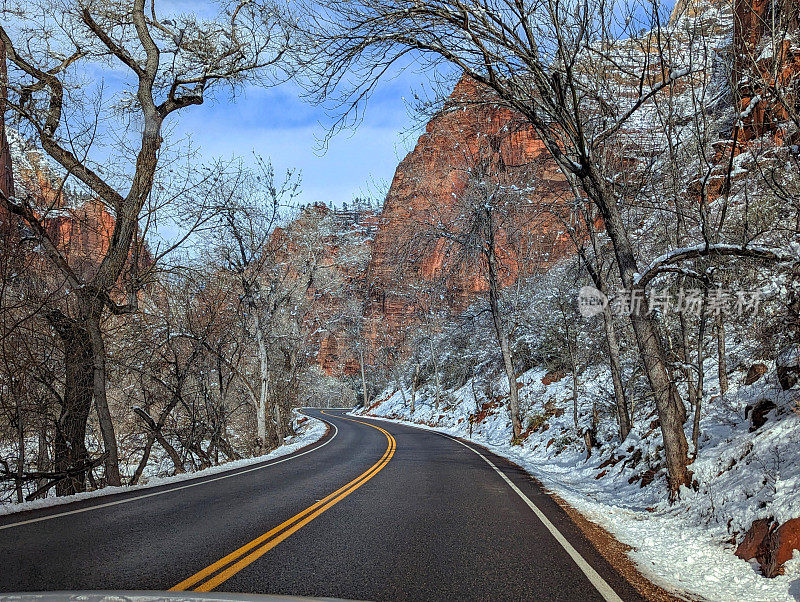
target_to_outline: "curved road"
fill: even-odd
[[[0,591],[87,590],[188,590],[279,594],[379,600],[639,600],[636,591],[599,555],[563,511],[520,469],[487,451],[449,437],[385,421],[347,418],[342,410],[307,410],[308,414],[328,422],[332,428],[322,440],[289,456],[214,476],[0,517]]]

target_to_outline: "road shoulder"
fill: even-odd
[[[308,416],[313,423],[296,441],[277,448],[262,456],[229,462],[198,471],[179,474],[168,477],[151,479],[148,483],[133,486],[107,487],[70,496],[49,498],[0,506],[0,530],[28,520],[37,520],[46,516],[84,510],[96,506],[132,500],[173,490],[196,486],[206,482],[227,478],[245,472],[259,469],[303,455],[321,447],[335,437],[335,427],[331,430],[331,424],[321,419]]]

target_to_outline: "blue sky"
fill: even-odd
[[[390,182],[398,163],[410,149],[418,135],[402,136],[413,124],[403,97],[408,97],[425,80],[424,75],[407,70],[395,79],[381,81],[369,104],[363,121],[354,132],[342,132],[335,137],[323,155],[318,149],[317,139],[324,136],[331,119],[322,108],[313,106],[301,99],[298,87],[291,83],[274,88],[250,88],[238,94],[233,102],[223,95],[215,100],[208,99],[203,105],[179,112],[175,121],[175,135],[191,135],[192,143],[200,147],[202,156],[206,159],[240,157],[250,161],[254,152],[272,161],[277,175],[289,168],[302,171],[302,187],[301,202],[332,201],[338,205],[366,192],[374,193],[372,182]],[[199,4],[194,0],[165,0],[158,5],[164,13],[184,11],[212,15],[212,5]]]
[[[338,133],[323,153],[317,141],[324,136],[333,118],[325,110],[302,99],[300,87],[292,82],[269,88],[251,86],[238,92],[233,100],[223,91],[207,96],[203,105],[192,106],[172,114],[164,125],[173,142],[189,137],[203,160],[241,158],[253,164],[253,153],[272,161],[277,175],[294,168],[302,174],[300,202],[331,201],[337,205],[351,201],[354,196],[376,196],[375,192],[390,183],[399,162],[413,146],[420,131],[409,130],[414,122],[405,101],[428,78],[413,67],[380,82],[370,100],[363,120],[355,130]],[[118,64],[82,63],[73,83],[80,85],[85,96],[77,100],[86,102],[87,114],[91,120],[91,104],[101,88],[110,114],[112,103],[118,101],[122,90],[133,91],[133,76]],[[129,157],[120,157],[116,136],[100,136],[89,155],[98,163],[126,163]],[[213,3],[198,3],[194,0],[165,0],[159,4],[163,16],[184,11],[212,15]],[[116,165],[122,169],[129,169],[132,165]]]
[[[353,131],[342,132],[335,136],[325,152],[320,151],[318,141],[325,133],[331,119],[323,108],[314,106],[301,99],[299,89],[291,83],[272,88],[249,88],[232,100],[222,97],[180,112],[175,122],[175,135],[190,136],[193,144],[200,147],[202,156],[207,159],[241,157],[250,162],[255,153],[271,160],[278,175],[289,168],[302,171],[302,187],[301,202],[332,201],[337,205],[348,202],[356,195],[375,194],[373,183],[390,182],[396,167],[416,140],[419,131],[406,136],[412,124],[405,101],[423,80],[421,76],[408,72],[399,78],[381,83],[368,105],[363,122]]]

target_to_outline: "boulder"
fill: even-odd
[[[768,367],[762,363],[754,363],[748,370],[743,382],[744,385],[750,385],[754,383],[764,374],[768,371]]]
[[[764,425],[767,420],[767,416],[769,412],[777,407],[775,403],[768,399],[764,398],[752,405],[747,405],[745,409],[745,417],[749,417],[751,425],[749,431],[753,432]]]
[[[793,344],[784,348],[779,354],[776,360],[776,369],[779,382],[784,390],[788,390],[797,384],[800,379],[800,344]]]
[[[764,558],[766,554],[764,546],[765,540],[769,533],[772,519],[758,519],[753,522],[741,541],[736,548],[735,555],[744,560]]]
[[[774,577],[783,573],[783,564],[792,558],[794,550],[800,550],[800,518],[795,518],[786,522],[778,528],[771,531],[765,540],[766,554],[764,560],[761,564],[764,575],[768,577]]]
[[[800,550],[800,518],[791,519],[779,526],[771,519],[759,519],[754,521],[735,550],[736,556],[744,560],[756,559],[760,566],[764,576],[771,578],[783,574],[783,564],[792,558],[795,550]]]

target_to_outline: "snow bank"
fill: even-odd
[[[137,491],[226,472],[285,456],[316,442],[324,436],[327,430],[327,425],[322,421],[308,416],[308,420],[298,427],[300,432],[295,436],[287,438],[284,445],[265,455],[228,462],[202,470],[165,477],[148,478],[147,482],[133,486],[109,487],[65,497],[50,497],[28,502],[0,505],[0,516],[25,511],[61,505],[80,500],[105,496],[123,492]]]

